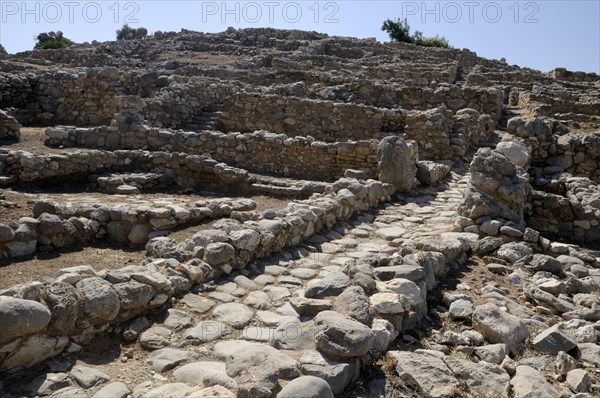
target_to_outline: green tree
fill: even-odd
[[[53,31],[46,33],[41,33],[36,37],[37,41],[34,47],[36,49],[58,49],[67,47],[74,43],[73,41],[63,36],[63,33],[60,31],[54,32]]]
[[[8,54],[6,50],[3,46],[4,45],[0,44],[0,55],[4,55]]]
[[[120,30],[119,28],[116,32],[117,36],[117,40],[125,40],[142,39],[146,37],[148,33],[147,29],[143,27],[137,28],[133,28],[128,26],[128,24],[124,24]]]
[[[433,37],[425,37],[422,32],[416,31],[412,36],[410,33],[410,27],[406,18],[403,21],[398,18],[394,20],[387,19],[382,25],[381,30],[387,33],[392,41],[410,43],[427,47],[435,47],[450,48],[449,42],[445,37],[437,35]]]
[[[410,36],[410,27],[407,21],[407,19],[401,20],[398,18],[395,20],[391,20],[389,19],[384,21],[381,30],[386,32],[390,37],[391,41],[401,42],[412,43],[414,38]]]

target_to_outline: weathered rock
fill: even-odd
[[[41,331],[51,322],[51,314],[49,309],[45,306],[35,301],[5,296],[0,296],[0,318],[3,320],[0,323],[0,342],[7,341],[16,337],[24,336]]]
[[[410,191],[413,187],[417,171],[416,163],[418,156],[418,152],[416,142],[412,141],[405,142],[403,139],[397,136],[389,136],[382,139],[377,148],[379,181],[394,185],[398,191],[402,193]]]
[[[237,388],[237,382],[226,374],[226,363],[218,362],[206,362],[196,362],[185,365],[177,369],[173,372],[173,376],[180,382],[207,387],[211,387],[215,385],[220,385],[229,389],[233,389]]]
[[[561,351],[568,352],[577,346],[576,342],[560,324],[556,324],[540,333],[532,340],[532,343],[535,348],[540,351],[552,355],[556,355]]]
[[[326,381],[329,385],[334,395],[338,395],[342,393],[347,386],[358,376],[358,369],[355,363],[338,362],[324,356],[317,351],[310,350],[306,350],[300,359],[301,365],[301,370],[304,375],[309,375],[317,377]]]
[[[153,287],[147,284],[134,281],[115,284],[114,287],[120,299],[122,310],[132,310],[146,307],[155,295],[156,291]]]
[[[224,323],[238,329],[240,329],[246,326],[254,316],[254,312],[250,310],[247,306],[237,303],[225,303],[214,308],[212,314],[216,321]]]
[[[95,322],[104,322],[113,320],[118,315],[120,308],[120,302],[119,297],[113,286],[105,280],[97,277],[93,277],[84,279],[77,283],[76,287],[81,293],[83,308],[90,321]]]
[[[557,396],[557,392],[552,385],[548,383],[542,374],[534,368],[527,366],[517,366],[515,375],[510,382],[513,392],[515,398],[540,398],[553,397]]]
[[[305,296],[308,298],[321,298],[329,296],[334,296],[339,294],[351,283],[351,279],[343,273],[339,272],[332,272],[324,277],[323,279],[310,281],[306,287]]]
[[[497,251],[497,256],[502,259],[508,261],[509,263],[513,263],[533,253],[533,251],[529,245],[525,243],[521,242],[512,242],[502,245]]]
[[[312,376],[302,376],[295,379],[288,383],[277,395],[278,398],[333,398],[333,393],[328,383],[322,379]]]
[[[417,168],[416,177],[419,182],[424,185],[434,185],[436,184],[447,176],[451,169],[451,163],[442,161],[433,162],[429,161],[417,161]]]
[[[160,326],[155,326],[141,333],[139,340],[140,344],[143,348],[147,350],[152,351],[168,346],[170,340],[171,334],[170,330]]]
[[[459,384],[452,371],[448,367],[442,358],[432,353],[422,352],[390,351],[387,355],[393,362],[397,373],[401,380],[409,386],[416,389],[422,396],[434,398],[453,397]]]
[[[181,350],[167,347],[156,350],[149,354],[148,359],[149,367],[156,372],[165,372],[175,367],[185,361],[194,358],[194,354],[188,351]]]
[[[212,266],[219,266],[225,264],[234,260],[235,256],[235,251],[234,247],[227,243],[221,242],[207,244],[205,248],[204,257],[204,261],[205,261]]]
[[[467,384],[471,393],[476,396],[509,397],[510,381],[510,377],[500,366],[482,362],[476,364],[470,361],[458,358],[450,357],[445,357],[444,361],[453,373],[457,380]]]
[[[97,385],[105,382],[109,380],[108,375],[96,369],[79,365],[73,367],[70,373],[71,377],[83,388],[88,389]]]
[[[197,387],[193,387],[188,385],[184,383],[168,383],[160,385],[160,386],[149,391],[142,395],[142,398],[185,398],[198,389]]]
[[[514,353],[518,351],[520,345],[529,335],[529,331],[526,325],[520,319],[501,310],[495,304],[484,304],[476,308],[472,316],[474,328],[478,331],[482,333],[487,340],[493,343],[502,343],[506,344],[510,351]]]
[[[236,394],[235,394],[226,388],[219,385],[214,386],[195,391],[190,394],[185,398],[236,398]]]
[[[554,365],[559,374],[564,376],[570,371],[577,367],[577,361],[571,356],[565,352],[559,352],[556,357]]]
[[[566,378],[566,382],[570,389],[576,393],[584,392],[590,392],[592,385],[591,377],[587,371],[583,369],[574,369],[568,373]]]
[[[14,373],[31,367],[61,353],[69,342],[69,338],[64,336],[59,337],[49,336],[41,334],[36,334],[28,337],[19,348],[11,352],[0,364],[0,371],[10,373]]]
[[[581,353],[581,359],[588,362],[600,367],[600,345],[592,343],[579,343],[578,347]]]
[[[231,377],[237,377],[252,370],[252,368],[259,368],[271,370],[275,372],[276,377],[287,379],[293,378],[299,376],[298,364],[295,360],[272,347],[261,344],[249,344],[251,345],[234,347],[231,353],[226,356],[226,368],[227,374]]]
[[[336,311],[344,314],[366,325],[370,325],[371,317],[369,310],[369,300],[361,287],[356,286],[352,286],[345,289],[335,300],[335,307]]]
[[[550,256],[541,254],[534,254],[533,257],[527,266],[534,272],[545,271],[550,272],[554,274],[559,275],[563,274],[563,267],[561,262]]]
[[[454,319],[463,319],[468,318],[472,315],[474,310],[474,306],[471,301],[465,300],[460,299],[460,300],[453,301],[449,308],[449,312],[450,316]]]
[[[338,357],[355,357],[363,355],[371,349],[374,339],[374,335],[371,329],[361,323],[339,313],[334,311],[323,311],[314,318],[316,328],[315,341],[319,350],[329,356]]]
[[[44,301],[48,306],[52,314],[52,318],[49,326],[54,333],[66,335],[73,332],[75,328],[80,308],[80,296],[78,291],[72,285],[61,282],[55,282],[45,287],[43,293]]]
[[[184,338],[196,344],[201,344],[219,339],[231,333],[231,329],[225,323],[214,321],[201,321],[195,326],[185,331],[183,335]]]
[[[192,317],[186,312],[174,309],[169,309],[167,318],[164,321],[163,325],[172,329],[178,330],[186,328],[192,325]]]
[[[320,299],[311,299],[303,297],[295,297],[290,299],[290,304],[299,315],[310,316],[315,317],[319,312],[332,309],[332,304],[330,300]]]
[[[475,347],[474,352],[477,357],[481,360],[489,363],[496,364],[501,364],[504,359],[509,353],[508,349],[506,344],[494,344],[490,345],[486,345],[481,347]]]
[[[105,386],[97,392],[92,398],[126,398],[131,392],[131,391],[124,382],[115,382],[109,384]]]

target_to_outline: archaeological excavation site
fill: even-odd
[[[480,57],[467,49],[433,48],[293,30],[231,28],[221,33],[158,32],[144,39],[73,45],[65,49],[35,50],[0,57],[0,398],[38,397],[57,398],[346,398],[355,397],[592,398],[600,394],[600,76],[559,67],[546,73]]]

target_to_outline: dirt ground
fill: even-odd
[[[16,151],[21,150],[38,154],[44,154],[61,153],[67,151],[72,151],[76,148],[70,148],[64,149],[48,147],[44,145],[45,133],[46,127],[24,127],[20,129],[21,135],[18,142],[1,143],[0,148]]]
[[[91,247],[76,247],[46,252],[38,252],[34,256],[17,259],[0,260],[0,290],[16,285],[33,281],[41,281],[46,278],[55,278],[58,274],[58,270],[69,267],[85,265],[89,265],[98,270],[120,268],[129,265],[137,264],[145,258],[145,251],[141,248],[134,249],[129,247],[103,242]]]

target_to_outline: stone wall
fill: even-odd
[[[5,111],[0,110],[0,140],[8,140],[12,141],[19,140],[20,136],[20,130],[21,126],[15,118],[9,115]]]
[[[554,175],[565,172],[575,176],[587,177],[600,183],[600,132],[595,132],[588,134],[569,133],[567,128],[550,119],[535,119],[527,121],[521,118],[514,118],[509,120],[507,129],[508,133],[524,139],[532,146],[532,166],[539,170],[530,172],[537,178],[545,176],[550,178]]]
[[[595,82],[600,81],[600,77],[598,74],[594,73],[578,72],[570,71],[565,68],[555,68],[551,73],[552,77],[557,80],[575,82]]]
[[[21,182],[72,180],[79,178],[85,180],[91,174],[102,172],[139,170],[156,172],[167,175],[174,183],[182,187],[198,187],[204,184],[216,184],[234,189],[243,187],[252,182],[253,178],[245,170],[237,169],[216,161],[208,156],[190,155],[183,153],[157,152],[151,152],[140,150],[96,151],[96,150],[69,152],[58,154],[40,155],[22,151],[0,150],[0,185]]]
[[[221,274],[245,267],[252,258],[260,258],[288,246],[297,244],[319,231],[388,200],[395,189],[390,185],[371,180],[342,179],[333,184],[327,194],[315,195],[309,200],[289,204],[287,211],[256,221],[239,222],[234,220],[215,225],[214,229],[198,233],[175,248],[174,242],[168,238],[156,238],[147,243],[147,251],[168,259],[148,261],[146,265],[130,266],[121,269],[97,272],[88,266],[65,269],[57,279],[44,283],[38,282],[1,291],[4,322],[0,325],[0,371],[9,373],[20,371],[61,353],[71,341],[81,343],[109,329],[110,325],[121,323],[149,310],[160,307],[169,302],[170,297],[179,296],[190,291],[194,284],[212,280]]]
[[[173,74],[143,73],[132,71],[124,72],[116,68],[90,68],[67,71],[44,71],[35,73],[19,74],[0,72],[0,107],[16,107],[14,114],[22,123],[42,125],[71,124],[79,126],[88,126],[109,124],[112,116],[131,106],[130,102],[135,99],[136,105],[148,121],[159,127],[180,127],[200,116],[209,105],[221,101],[236,90],[236,83],[224,84],[219,79],[203,78],[185,78]],[[133,96],[140,96],[136,100]]]
[[[427,110],[437,107],[444,106],[455,112],[461,109],[468,108],[476,109],[478,112],[490,115],[495,122],[499,121],[503,102],[503,92],[500,88],[492,87],[480,87],[440,84],[433,87],[425,87],[407,84],[397,85],[380,83],[382,82],[363,80],[365,81],[356,82],[325,88],[318,94],[320,98],[331,100],[341,98],[358,100],[367,105],[392,109],[399,108],[413,110]]]
[[[486,141],[490,136],[495,124],[489,115],[483,115],[471,108],[462,109],[454,114],[444,106],[427,111],[408,111],[406,117],[406,124],[403,135],[403,139],[416,141],[419,147],[419,158],[427,160],[441,160],[464,156],[468,150],[482,142]]]
[[[595,243],[600,242],[600,196],[600,192],[588,188],[590,194],[582,202],[569,195],[569,197],[539,190],[533,191],[530,201],[531,205],[531,210],[526,219],[528,226],[550,237],[568,236],[569,240],[584,241]]]
[[[264,131],[249,133],[225,133],[206,131],[200,133],[190,132],[175,132],[142,126],[136,130],[120,131],[108,127],[92,128],[58,127],[46,129],[46,144],[53,146],[97,148],[112,150],[141,148],[154,151],[180,151],[192,154],[201,154],[208,153],[216,160],[255,172],[276,174],[303,178],[332,179],[341,177],[346,169],[358,169],[366,172],[369,178],[377,175],[377,140],[326,143],[299,136],[292,138],[282,134],[275,134]]]
[[[145,244],[154,231],[166,231],[179,225],[199,223],[203,220],[228,216],[234,211],[252,211],[257,205],[250,200],[215,199],[190,203],[151,206],[145,205],[139,206],[123,204],[114,205],[67,203],[58,203],[50,201],[40,201],[33,207],[33,217],[23,217],[16,221],[0,225],[0,258],[12,258],[31,255],[38,251],[88,244],[92,241],[106,239],[117,242],[138,245]]]
[[[223,131],[230,131],[251,132],[257,130],[266,130],[280,134],[285,134],[292,137],[299,135],[303,136],[310,135],[319,141],[332,142],[349,140],[361,140],[381,137],[383,132],[401,132],[405,123],[404,113],[400,110],[393,110],[353,104],[337,103],[330,101],[318,101],[294,97],[247,95],[239,95],[228,99],[223,103],[219,121]]]
[[[585,134],[569,133],[565,127],[550,119],[535,119],[527,121],[521,118],[513,118],[508,121],[508,133],[525,140],[532,149],[532,160],[528,170],[534,190],[529,203],[530,208],[526,215],[527,225],[548,236],[555,237],[559,235],[578,241],[600,242],[600,228],[598,220],[600,216],[600,192],[597,187],[600,180],[600,133]]]
[[[533,115],[537,117],[552,116],[558,115],[562,117],[570,117],[578,115],[576,114],[600,115],[600,89],[594,86],[582,87],[569,87],[564,84],[556,83],[548,86],[534,85],[531,92],[519,93],[519,107],[530,110]]]

